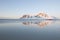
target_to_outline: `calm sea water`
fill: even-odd
[[[18,20],[14,19],[15,20],[9,19],[0,19],[0,40],[60,40],[60,20],[38,20],[40,21],[35,20],[34,22],[34,20],[32,21],[20,20],[16,19]]]

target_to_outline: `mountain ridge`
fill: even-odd
[[[29,15],[24,15],[21,17],[19,18],[21,19],[25,18],[23,19],[39,19],[37,18],[42,19],[40,18],[45,19],[56,19],[56,17],[52,16],[47,15],[49,14],[42,13],[38,13],[38,14],[33,16]]]

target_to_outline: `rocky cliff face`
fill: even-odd
[[[27,15],[24,15],[20,18],[29,18],[31,16]]]

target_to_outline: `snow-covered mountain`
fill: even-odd
[[[27,15],[23,15],[20,19],[56,19],[56,17],[52,16],[47,15],[49,14],[42,13],[40,13],[34,16]]]

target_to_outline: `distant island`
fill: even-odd
[[[29,15],[24,15],[21,17],[19,18],[22,19],[57,19],[57,18],[53,16],[49,16],[48,14],[42,13],[38,13],[38,14],[33,16]]]

